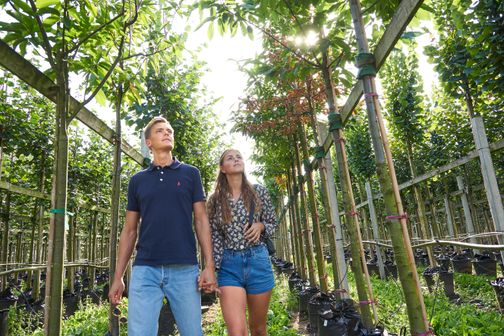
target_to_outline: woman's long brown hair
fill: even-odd
[[[232,216],[228,198],[231,191],[225,174],[221,170],[220,168],[223,164],[225,156],[231,151],[238,151],[234,149],[227,149],[222,154],[219,161],[219,171],[215,186],[215,192],[209,197],[208,206],[209,217],[212,218],[217,215],[221,217],[219,221],[219,225],[231,224]],[[241,196],[248,213],[253,200],[255,204],[255,213],[259,212],[262,205],[257,193],[251,183],[247,179],[245,172],[243,172],[242,175]]]

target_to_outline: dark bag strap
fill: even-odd
[[[251,203],[249,215],[248,226],[250,228],[252,226],[254,217],[255,207],[255,203],[253,200]]]

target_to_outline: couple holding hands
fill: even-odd
[[[128,263],[136,246],[128,295],[128,336],[157,336],[158,320],[164,297],[168,300],[181,336],[202,336],[200,291],[219,293],[221,308],[229,336],[246,336],[250,333],[254,336],[267,335],[266,324],[269,301],[275,283],[267,249],[261,237],[273,235],[276,225],[276,215],[266,187],[250,184],[246,178],[243,158],[238,150],[230,149],[224,151],[219,161],[219,171],[214,193],[206,200],[198,169],[177,160],[172,154],[174,143],[174,130],[165,118],[155,116],[144,129],[145,140],[153,155],[152,165],[132,176],[128,188],[128,201],[125,222],[120,238],[116,270],[109,293],[109,299],[112,305],[119,305],[125,287],[123,277]],[[196,243],[194,231],[201,249],[204,267],[200,274],[196,254]],[[246,315],[248,306],[248,327]]]

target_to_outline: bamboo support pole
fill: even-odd
[[[411,246],[408,235],[407,222],[404,212],[394,167],[378,99],[373,75],[363,75],[362,79],[370,129],[375,155],[378,175],[384,200],[385,210],[388,215],[388,225],[393,246],[400,281],[404,292],[411,331],[412,335],[423,335],[430,331],[427,315]],[[359,53],[369,53],[359,0],[350,0],[350,8],[355,30]]]
[[[329,149],[324,158],[319,158],[319,170],[322,181],[322,191],[325,196],[326,204],[327,229],[331,251],[331,260],[333,268],[334,289],[338,298],[343,299],[349,298],[349,288],[344,252],[342,230],[341,222],[338,214],[339,209],[332,166],[331,154]],[[321,139],[325,138],[328,132],[326,127],[319,122],[316,128],[314,124],[314,133],[316,134],[317,146],[320,146]],[[312,124],[316,123],[315,117],[312,113]]]

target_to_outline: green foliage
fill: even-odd
[[[34,334],[34,331],[43,327],[43,311],[36,313],[32,313],[27,311],[23,308],[19,308],[15,305],[9,308],[8,317],[8,329],[9,335],[24,336],[30,336]]]
[[[436,13],[436,22],[439,33],[439,40],[437,45],[427,47],[426,51],[436,65],[436,69],[440,75],[443,87],[447,93],[456,98],[472,99],[474,103],[475,113],[481,113],[490,105],[503,106],[502,93],[504,89],[504,65],[503,58],[504,34],[502,13],[504,6],[501,1],[490,0],[474,2],[467,0],[438,2],[433,7]],[[472,20],[465,20],[470,16]]]
[[[109,305],[103,304],[98,306],[88,301],[79,305],[79,309],[70,317],[62,321],[62,336],[87,336],[104,335],[108,330],[108,317]],[[19,336],[43,336],[44,334],[42,323],[43,317],[42,311],[36,314],[30,313],[22,309],[18,309],[12,306],[9,311],[9,334]],[[122,314],[127,317],[127,299],[122,299],[126,301],[121,305]],[[127,329],[125,325],[121,327],[120,336],[127,336]]]
[[[439,282],[435,294],[429,294],[422,275],[423,268],[417,268],[421,282],[427,314],[436,334],[446,336],[456,335],[479,336],[500,336],[504,327],[504,317],[498,312],[495,295],[489,283],[490,277],[454,273],[455,292],[459,294],[463,303],[459,305],[450,302],[443,292],[443,285]],[[375,298],[378,302],[377,310],[379,319],[389,332],[399,333],[400,329],[409,325],[403,293],[400,283],[393,279],[381,280],[376,276],[372,276],[371,281]],[[349,272],[348,276],[351,296],[356,301],[357,295],[353,273]],[[468,302],[475,299],[483,301],[484,309]],[[327,272],[330,276],[333,272]]]
[[[358,109],[350,121],[346,124],[345,129],[346,147],[348,151],[348,161],[349,167],[354,176],[361,181],[369,181],[376,172],[376,168],[369,130],[368,127],[366,112]]]
[[[224,146],[220,139],[222,126],[218,122],[217,116],[211,109],[215,101],[213,100],[208,101],[205,97],[205,89],[201,87],[200,81],[203,74],[202,64],[194,60],[194,64],[180,64],[175,60],[165,60],[159,65],[159,69],[149,68],[146,79],[146,90],[141,95],[141,103],[134,103],[134,112],[126,117],[126,121],[138,131],[142,130],[154,116],[163,116],[170,122],[175,132],[175,144],[173,152],[179,159],[200,168],[204,188],[208,192],[215,177],[218,160],[221,154],[221,150]]]
[[[407,56],[400,50],[395,50],[388,59],[383,70],[384,78],[383,83],[385,91],[386,101],[386,115],[392,135],[396,139],[409,151],[417,143],[422,142],[423,132],[423,120],[424,118],[422,90],[420,78],[418,71],[418,60],[414,50],[415,43],[412,43]]]

